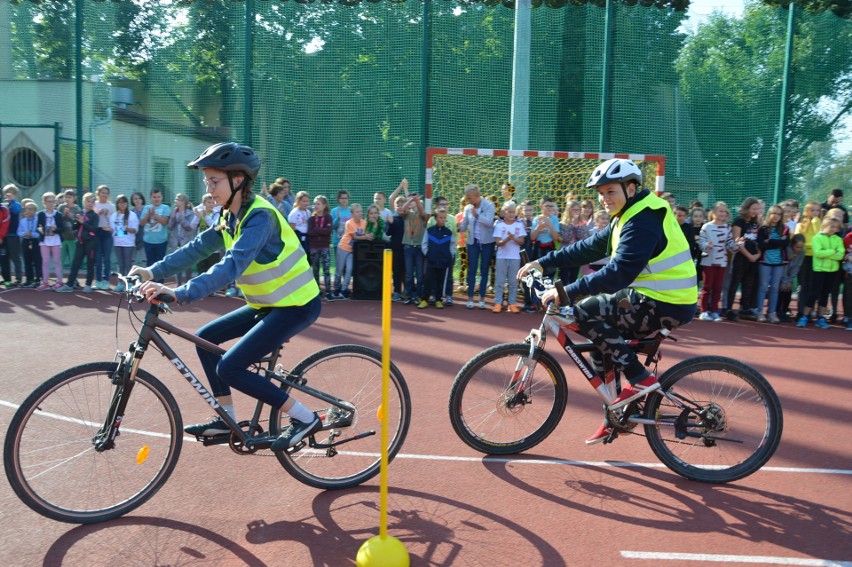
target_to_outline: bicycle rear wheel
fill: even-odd
[[[379,473],[381,461],[381,415],[388,419],[389,443],[388,448],[389,460],[393,459],[400,449],[407,435],[411,414],[410,396],[404,378],[394,364],[390,364],[389,407],[382,407],[382,361],[380,352],[358,345],[340,345],[324,349],[310,356],[298,364],[291,373],[307,380],[308,386],[351,403],[357,409],[352,416],[320,400],[307,398],[303,393],[291,390],[300,401],[319,414],[326,426],[333,422],[339,425],[314,434],[317,443],[322,444],[352,440],[328,449],[306,446],[294,453],[280,452],[276,454],[282,466],[295,478],[304,484],[323,489],[341,489],[359,485]],[[277,436],[289,423],[289,417],[279,409],[273,409],[270,415],[270,433]]]
[[[782,410],[777,395],[767,380],[754,369],[734,359],[716,356],[707,356],[684,360],[664,373],[660,380],[662,389],[696,410],[688,412],[661,394],[651,394],[645,402],[645,418],[661,421],[661,425],[644,425],[648,441],[656,456],[671,470],[691,480],[712,483],[726,483],[748,476],[762,467],[772,456],[780,442],[783,426]]]
[[[448,404],[451,423],[458,436],[470,447],[487,454],[514,454],[530,449],[545,439],[557,426],[564,412],[567,399],[567,382],[559,363],[547,352],[541,350],[530,372],[524,392],[517,392],[516,386],[523,373],[529,358],[529,345],[521,343],[495,345],[475,356],[459,372],[452,385]]]
[[[39,514],[58,521],[83,524],[100,522],[123,515],[144,503],[163,485],[173,470],[179,456],[182,442],[180,413],[173,396],[155,377],[139,369],[114,446],[102,451],[96,451],[93,440],[103,424],[116,391],[112,376],[118,366],[117,362],[98,362],[81,365],[64,371],[43,383],[22,403],[11,421],[5,441],[4,454],[5,473],[14,491],[24,503]]]

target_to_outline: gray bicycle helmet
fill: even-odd
[[[188,167],[193,169],[208,168],[214,168],[233,173],[243,173],[252,180],[256,179],[261,163],[256,153],[251,147],[234,142],[227,142],[213,145],[209,147],[193,161],[189,163]]]
[[[620,183],[624,189],[627,183],[632,181],[636,183],[637,187],[642,185],[642,173],[638,166],[631,160],[627,159],[614,158],[606,161],[598,165],[592,173],[586,186],[588,188],[595,187],[611,183]]]

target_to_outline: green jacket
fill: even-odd
[[[835,234],[829,235],[821,232],[812,238],[813,261],[813,272],[835,272],[840,270],[840,262],[843,260],[845,251],[842,238]]]

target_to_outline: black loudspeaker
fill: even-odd
[[[353,299],[364,300],[381,300],[382,294],[382,284],[383,252],[387,246],[384,242],[364,241],[358,241],[353,244]]]

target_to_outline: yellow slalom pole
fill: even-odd
[[[382,329],[383,344],[382,349],[382,402],[376,415],[381,422],[380,504],[380,527],[379,536],[375,536],[366,541],[359,550],[356,557],[356,567],[409,567],[410,559],[407,551],[402,543],[398,539],[387,535],[388,465],[389,386],[390,354],[391,301],[392,289],[392,250],[385,249],[383,257]]]

